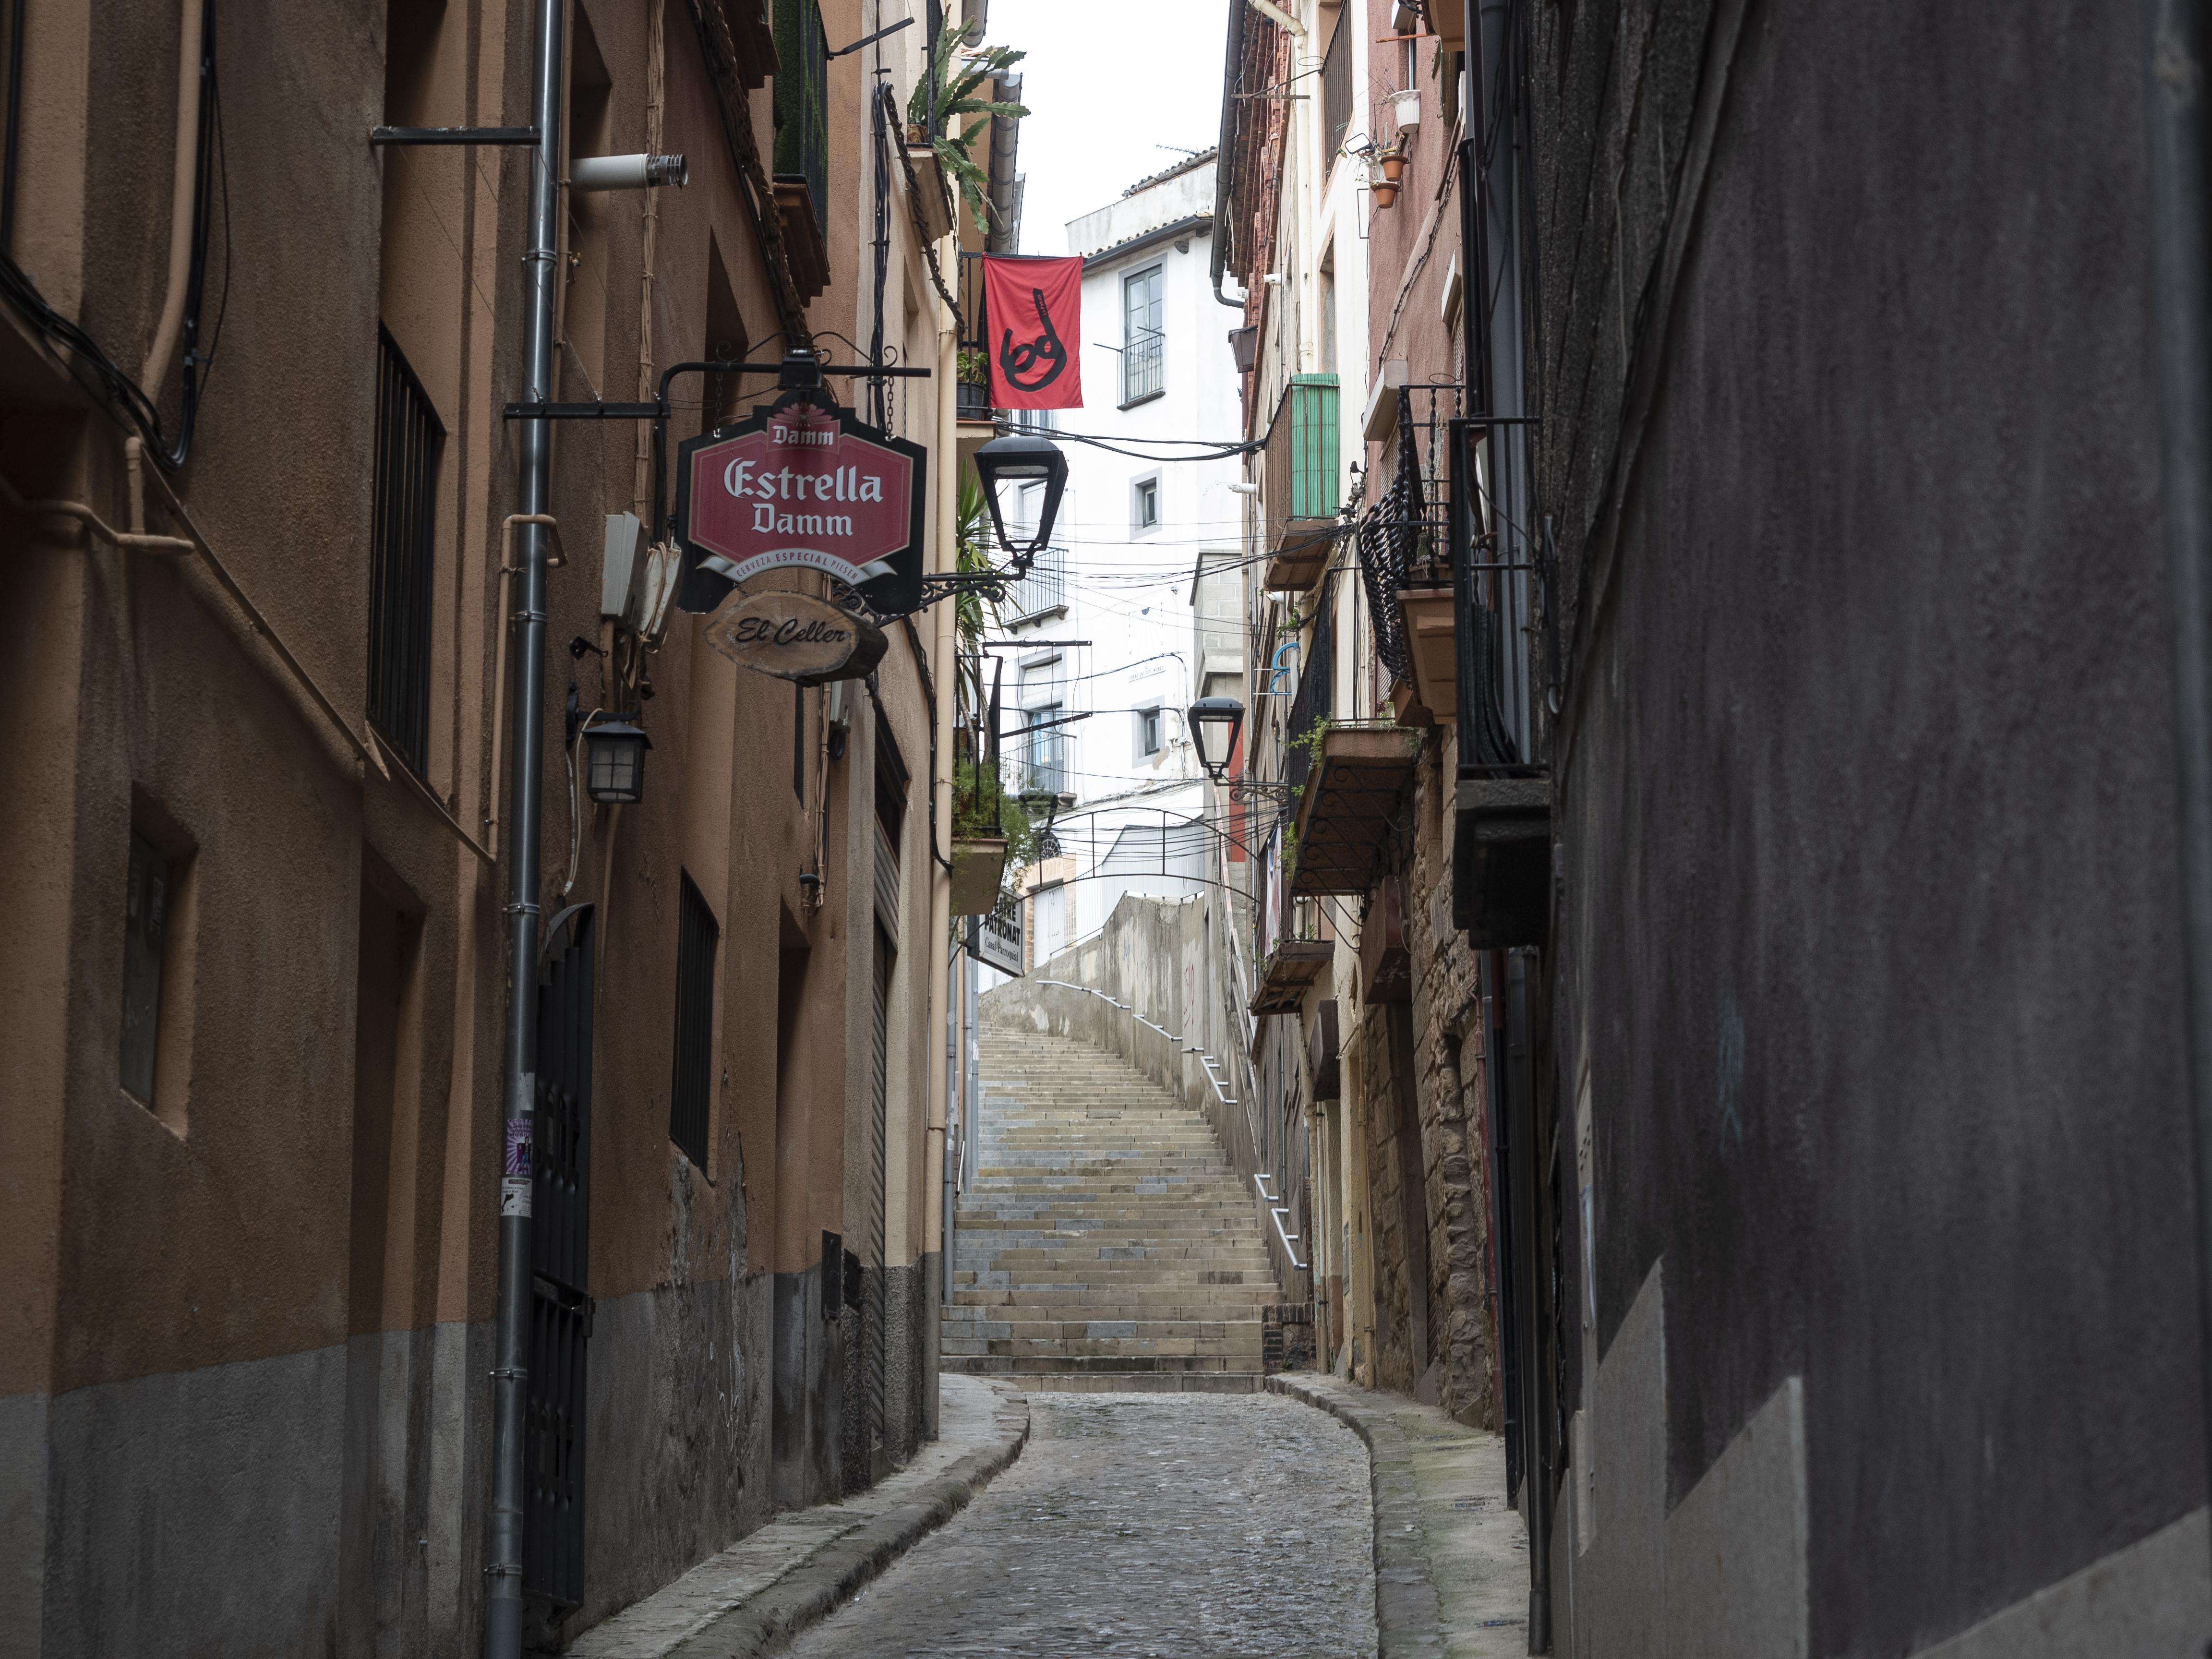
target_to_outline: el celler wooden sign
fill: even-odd
[[[772,592],[732,595],[708,621],[704,633],[710,647],[743,666],[804,685],[864,678],[884,656],[888,641],[880,628],[817,597],[798,592]]]

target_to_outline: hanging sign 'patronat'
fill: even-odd
[[[888,641],[880,629],[818,597],[798,592],[770,592],[749,595],[733,594],[714,615],[704,629],[708,645],[743,666],[805,685],[863,678],[883,659]]]
[[[679,446],[677,531],[686,557],[678,605],[695,613],[715,610],[735,584],[770,569],[794,567],[815,569],[855,587],[879,614],[905,614],[919,606],[925,514],[927,455],[920,447],[862,423],[848,409],[828,410],[794,398]]]

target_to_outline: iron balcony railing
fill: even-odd
[[[1535,775],[1533,733],[1533,650],[1540,599],[1548,624],[1550,605],[1537,579],[1542,573],[1534,560],[1500,556],[1512,542],[1499,534],[1483,491],[1477,449],[1505,428],[1485,426],[1479,416],[1447,423],[1453,483],[1448,520],[1455,599],[1457,703],[1457,761],[1462,775],[1513,776]]]
[[[1038,555],[1027,574],[1020,580],[1008,586],[1000,620],[1010,625],[1066,605],[1066,552],[1062,548],[1048,547]]]
[[[1461,388],[1455,384],[1423,384],[1397,389],[1398,416],[1376,474],[1390,480],[1359,521],[1362,576],[1375,631],[1377,653],[1397,682],[1410,683],[1413,676],[1413,651],[1401,593],[1408,590],[1443,590],[1452,586],[1450,517],[1451,514],[1450,423],[1461,412]]]
[[[1059,729],[1031,732],[1022,738],[1022,793],[1058,795],[1069,793],[1070,769],[1066,734]]]
[[[983,421],[991,419],[988,327],[981,252],[962,252],[959,264],[957,360],[957,417],[963,420]]]
[[[1285,777],[1295,795],[1304,787],[1311,769],[1316,732],[1327,725],[1332,711],[1334,671],[1334,644],[1331,596],[1326,585],[1321,592],[1310,653],[1305,656],[1285,731]]]
[[[418,775],[427,764],[434,584],[436,475],[445,431],[423,387],[388,331],[380,325],[377,416],[373,500],[369,684],[369,717]]]
[[[775,127],[772,169],[777,179],[804,180],[817,230],[825,236],[828,220],[827,47],[817,0],[775,0],[774,33],[780,67],[773,83],[773,107]]]

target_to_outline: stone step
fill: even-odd
[[[1102,1379],[1217,1377],[1232,1386],[1258,1373],[1262,1310],[1280,1298],[1252,1201],[1204,1115],[1117,1058],[1066,1038],[994,1029],[984,1034],[977,1170],[959,1198],[953,1296],[939,1316],[945,1370],[982,1374]]]
[[[1260,1370],[1258,1363],[1240,1364],[1231,1356],[1127,1355],[1070,1355],[1062,1359],[1048,1356],[945,1356],[941,1363],[943,1370],[974,1375],[1085,1374],[1126,1372],[1247,1372]]]

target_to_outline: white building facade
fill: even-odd
[[[1001,608],[1001,734],[1012,775],[1051,837],[1029,873],[1028,957],[1039,963],[1102,927],[1123,893],[1180,898],[1218,878],[1219,856],[1183,711],[1200,694],[1239,695],[1243,667],[1235,631],[1196,627],[1197,574],[1241,558],[1243,465],[1231,448],[1241,439],[1238,375],[1227,332],[1238,319],[1212,293],[1209,252],[1216,180],[1210,151],[1139,182],[1112,204],[1067,224],[1068,252],[1085,258],[1081,366],[1086,406],[1059,414],[1049,424],[1070,465],[1051,549]]]

